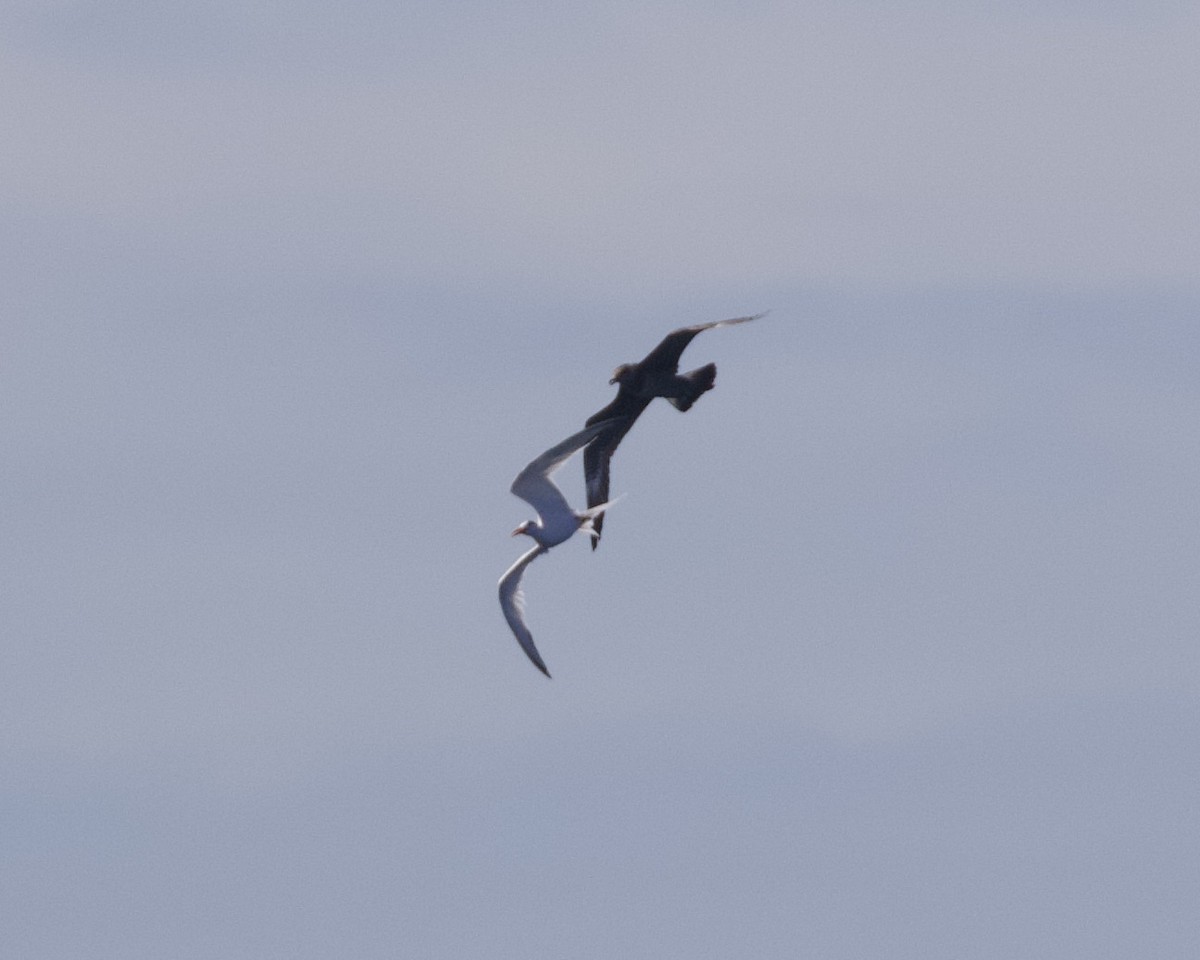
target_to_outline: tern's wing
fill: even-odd
[[[521,556],[504,574],[499,582],[499,597],[501,608],[507,622],[523,650],[536,667],[549,678],[548,670],[537,650],[530,631],[526,625],[524,618],[524,595],[520,585],[525,568],[541,553],[546,552],[544,547],[537,545]]]
[[[752,321],[766,314],[755,315],[710,322],[680,328],[670,333],[642,360],[640,365],[649,370],[666,370],[672,372],[676,371],[682,353],[694,337],[705,330]]]
[[[513,481],[511,492],[530,504],[545,523],[552,515],[573,512],[560,490],[555,486],[550,477],[572,454],[610,426],[609,420],[586,427],[551,448],[528,464]]]

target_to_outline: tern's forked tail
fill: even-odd
[[[600,533],[594,528],[595,521],[603,515],[608,508],[623,498],[624,494],[620,496],[577,513],[581,520],[580,529],[591,536],[594,542],[599,539]]]

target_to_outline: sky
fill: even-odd
[[[0,521],[0,947],[27,960],[722,957],[950,960],[1191,957],[1200,936],[1199,440],[1200,14],[1186,2],[595,4],[369,2],[12,0],[0,14],[0,443],[4,448]],[[718,385],[687,413],[652,404],[613,459],[613,507],[599,551],[576,537],[526,571],[527,616],[553,681],[527,663],[499,614],[495,581],[525,547],[507,535],[531,510],[507,490],[517,471],[612,399],[611,368],[642,357],[673,327],[769,310],[762,320],[697,336],[683,364],[718,363]],[[584,502],[576,459],[558,477],[571,503]]]

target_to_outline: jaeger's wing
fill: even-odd
[[[667,335],[640,363],[643,368],[673,372],[677,370],[682,353],[695,336],[709,329],[752,321],[766,314],[755,315],[708,322],[680,328]]]
[[[617,399],[588,420],[592,422],[611,424],[584,450],[584,470],[588,508],[606,503],[609,499],[610,460],[617,447],[649,401],[635,398],[623,402],[619,391]],[[593,519],[592,550],[598,545],[605,517],[601,513]],[[630,412],[620,418],[614,417],[615,407]]]

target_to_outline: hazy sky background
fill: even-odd
[[[9,1],[0,16],[0,431],[5,509],[0,514],[0,948],[24,960],[283,960],[329,958],[908,958],[924,960],[1191,958],[1200,939],[1200,505],[1200,166],[1200,14],[1186,2],[621,4]],[[525,661],[497,609],[495,581],[524,547],[506,534],[531,511],[507,492],[514,473],[611,399],[611,367],[641,357],[672,327],[767,309],[765,320],[702,334],[684,356],[689,367],[716,360],[719,384],[686,415],[654,404],[614,459],[615,506],[600,551],[567,542],[527,571],[528,617],[554,681]],[[573,503],[584,497],[577,459],[560,476]]]

